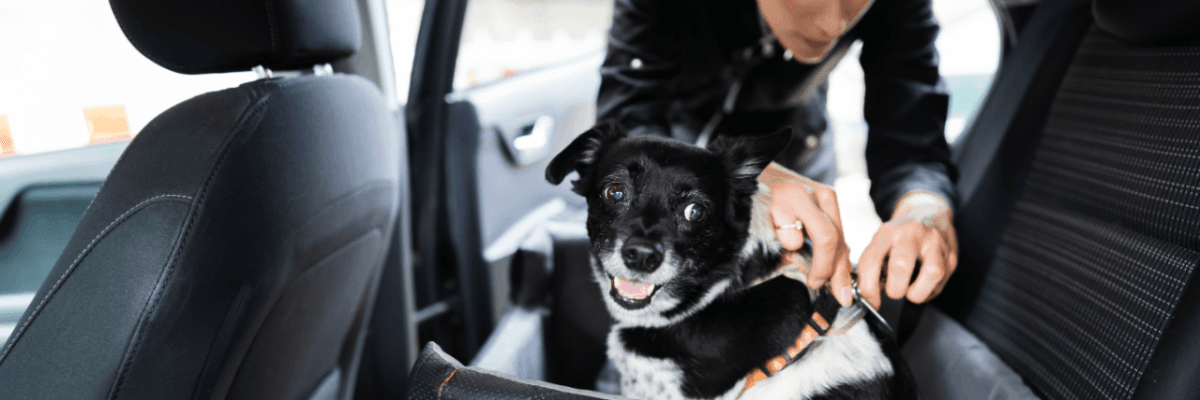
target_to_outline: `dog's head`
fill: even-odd
[[[671,324],[699,310],[727,290],[742,287],[750,278],[742,267],[752,255],[747,252],[752,211],[752,198],[758,188],[757,175],[784,149],[791,137],[791,129],[760,137],[721,137],[704,149],[675,141],[646,137],[630,138],[614,123],[602,123],[578,137],[548,164],[546,180],[558,185],[572,170],[580,175],[572,190],[588,199],[587,227],[591,245],[592,269],[610,311],[622,323],[644,326],[662,326]]]

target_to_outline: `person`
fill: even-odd
[[[884,222],[860,257],[857,272],[862,298],[878,309],[882,294],[920,304],[938,295],[957,266],[957,238],[952,224],[955,174],[943,130],[949,101],[938,71],[938,57],[934,43],[939,28],[928,0],[616,0],[597,106],[598,119],[614,119],[635,135],[659,135],[702,145],[718,134],[764,134],[792,125],[797,138],[759,178],[769,189],[773,223],[786,250],[784,264],[794,262],[806,236],[812,242],[813,259],[807,282],[813,290],[828,284],[831,292],[844,306],[852,303],[850,262],[836,195],[829,186],[836,175],[834,150],[827,135],[825,76],[854,40],[862,40],[861,59],[865,82],[864,115],[869,128],[866,154],[873,204]]]

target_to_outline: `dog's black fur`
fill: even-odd
[[[580,174],[573,190],[586,198],[589,209],[587,224],[591,247],[593,273],[606,296],[605,303],[618,321],[610,337],[610,356],[614,343],[633,356],[669,361],[681,371],[676,387],[658,391],[663,399],[672,390],[689,398],[728,397],[747,373],[791,346],[813,311],[810,293],[803,283],[790,279],[773,279],[749,288],[748,284],[773,272],[781,260],[777,241],[750,235],[754,196],[758,188],[757,176],[786,145],[791,136],[790,129],[762,137],[719,138],[706,149],[658,138],[630,138],[614,123],[601,123],[575,140],[551,161],[546,171],[546,180],[558,185],[571,171]],[[895,346],[872,319],[869,330],[879,343],[863,343],[868,346],[881,345],[894,373],[862,381],[830,382],[827,389],[811,398],[887,399],[916,397],[907,370]],[[614,276],[655,284],[649,297],[632,300],[618,292]],[[663,380],[653,372],[622,370],[622,387],[650,384],[638,380]],[[694,222],[684,217],[702,205],[704,217]]]

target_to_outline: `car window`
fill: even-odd
[[[0,67],[0,157],[48,152],[130,139],[155,116],[171,106],[196,95],[233,86],[256,78],[249,72],[189,76],[172,72],[155,64],[137,52],[123,35],[109,7],[108,1],[62,0],[50,2],[30,1],[0,1],[0,55],[4,60]]]
[[[947,142],[955,142],[985,98],[999,64],[1001,52],[1001,31],[994,10],[987,0],[934,0],[934,10],[942,29],[936,44],[940,57],[939,69],[951,94],[949,112],[946,125]]]
[[[472,0],[468,2],[454,77],[454,90],[465,89],[497,81],[535,69],[573,60],[602,51],[612,16],[613,0],[566,0],[550,1],[528,0]]]
[[[391,46],[395,73],[396,91],[400,104],[406,104],[409,90],[416,46],[425,0],[388,0],[385,5],[387,14],[389,33],[389,41]]]
[[[985,98],[999,63],[1001,52],[1001,32],[993,9],[987,0],[933,0],[933,10],[941,28],[936,44],[940,57],[939,70],[950,93],[950,104],[945,130],[947,142],[953,143],[958,138]],[[847,243],[851,250],[851,260],[856,261],[881,224],[868,193],[870,187],[864,156],[868,124],[863,120],[864,82],[858,59],[860,44],[856,44],[830,74],[830,86],[828,94],[828,108],[833,136],[837,152],[838,174],[834,187],[837,192]]]

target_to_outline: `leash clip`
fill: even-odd
[[[851,274],[852,282],[851,284],[854,301],[867,310],[891,332],[892,329],[885,319],[867,302],[861,296],[857,274],[853,273]]]

